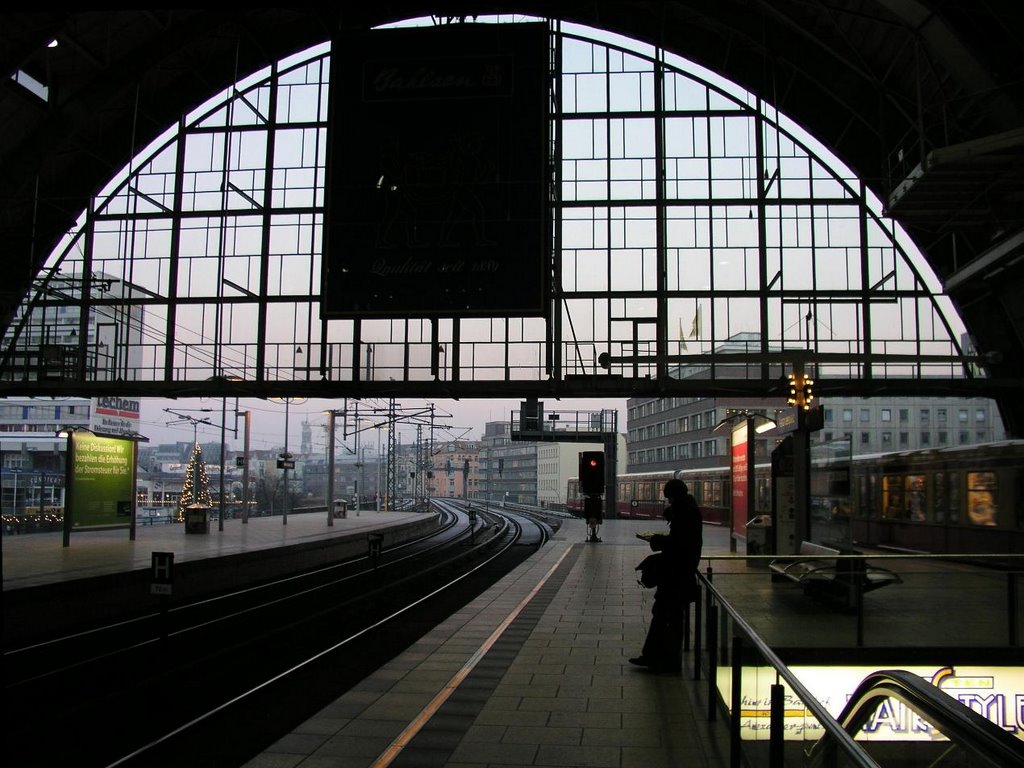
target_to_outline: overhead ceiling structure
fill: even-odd
[[[0,50],[5,78],[0,99],[0,252],[6,279],[0,285],[0,327],[6,328],[47,256],[101,187],[139,151],[195,106],[247,74],[329,38],[340,29],[357,30],[416,16],[512,13],[559,18],[619,33],[677,53],[759,94],[804,126],[859,176],[909,232],[944,284],[980,352],[989,354],[988,376],[1011,385],[1024,379],[1024,224],[1024,20],[1017,0],[722,0],[714,3],[676,0],[665,2],[397,2],[366,4],[341,10],[321,8],[260,8],[245,10],[150,10],[0,14]],[[1001,402],[1010,433],[1024,431],[1024,403]]]

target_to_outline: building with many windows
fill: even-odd
[[[58,434],[65,428],[82,428],[104,432],[104,399],[68,398],[7,398],[0,403],[0,510],[5,515],[35,514],[42,510],[63,508],[65,465],[67,438]],[[136,405],[134,427],[139,425]]]
[[[481,497],[483,486],[481,470],[481,443],[474,441],[450,441],[434,447],[434,454],[430,457],[427,483],[428,495],[434,497],[464,498],[472,499]]]
[[[853,455],[970,445],[1005,439],[1005,432],[994,401],[981,398],[921,398],[884,399],[830,398],[822,402],[824,427],[812,434],[812,444],[849,440]],[[730,431],[726,429],[714,430],[734,409],[746,410],[772,418],[786,406],[785,402],[732,398],[638,398],[627,401],[628,472],[660,471],[688,467],[721,466],[728,462]],[[768,457],[779,439],[770,432],[756,438],[755,456],[759,459]]]
[[[569,478],[577,476],[579,452],[587,450],[603,450],[603,443],[597,442],[515,441],[511,440],[511,427],[508,421],[486,423],[482,446],[483,490],[481,497],[496,501],[553,506],[564,505]],[[617,447],[620,471],[624,468],[626,441],[625,435],[619,434]]]
[[[579,468],[579,454],[584,451],[601,451],[604,447],[602,443],[556,442],[544,442],[535,444],[537,448],[537,500],[540,505],[559,507],[566,503],[566,496],[569,479],[577,477]],[[626,434],[619,434],[617,442],[617,456],[620,471],[624,470],[626,458]]]
[[[627,403],[627,471],[631,473],[673,470],[681,466],[698,467],[720,466],[728,462],[730,430],[715,428],[735,409],[745,410],[772,418],[787,405],[784,400],[693,398],[680,397],[676,398],[632,398]],[[755,440],[755,457],[761,458],[769,455],[778,439],[769,435]]]
[[[965,446],[1005,439],[1005,431],[994,401],[982,398],[920,398],[885,399],[830,398],[823,403],[824,428],[814,438],[823,442],[846,439],[850,441],[854,454],[877,453],[908,450]]]

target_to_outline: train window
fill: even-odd
[[[996,472],[967,472],[967,509],[969,521],[974,525],[989,526],[996,526],[998,522],[998,512],[996,498],[998,487]]]
[[[867,475],[862,474],[857,476],[856,483],[857,504],[854,509],[856,516],[863,517],[867,515],[871,507],[870,500],[870,492],[869,479]]]
[[[656,500],[652,490],[653,484],[651,481],[637,482],[637,492],[639,500],[650,501]]]
[[[934,514],[934,521],[939,523],[945,522],[948,508],[947,483],[947,478],[945,472],[937,471],[934,476],[934,502],[933,506]]]
[[[910,520],[919,522],[927,520],[926,475],[907,475],[905,479],[905,494],[907,509],[907,516]]]
[[[628,481],[621,481],[618,485],[618,501],[628,502],[633,500],[633,483]]]
[[[888,475],[882,476],[882,517],[889,519],[900,519],[904,517],[903,493],[902,479],[898,476]]]
[[[722,491],[722,481],[710,481],[713,502],[712,503],[713,506],[719,507],[723,506]]]

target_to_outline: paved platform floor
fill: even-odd
[[[285,525],[281,516],[251,518],[247,523],[234,519],[224,521],[224,530],[220,531],[216,520],[211,522],[209,533],[186,535],[183,524],[139,525],[134,542],[130,540],[128,529],[72,532],[69,547],[63,547],[63,533],[5,535],[2,540],[3,590],[8,590],[150,568],[152,551],[174,552],[177,564],[192,560],[215,558],[257,550],[277,548],[398,525],[422,516],[412,512],[379,512],[365,509],[357,515],[350,511],[346,518],[335,518],[332,525],[328,526],[326,514],[290,514]]]
[[[640,651],[650,613],[651,592],[636,584],[634,567],[649,550],[634,533],[652,528],[651,522],[609,521],[601,531],[603,543],[584,543],[586,532],[583,522],[569,519],[541,552],[325,709],[247,764],[246,768],[356,768],[385,766],[471,768],[490,766],[582,766],[617,768],[668,768],[726,765],[712,730],[696,703],[694,684],[686,676],[653,674],[627,663]],[[720,551],[726,541],[724,531],[710,531],[704,552]]]
[[[634,567],[649,551],[636,532],[660,528],[660,523],[617,520],[604,523],[601,543],[587,543],[584,522],[570,518],[536,555],[299,727],[253,759],[244,768],[431,768],[547,767],[642,768],[726,765],[722,728],[706,722],[698,686],[689,677],[652,674],[627,663],[641,648],[650,614],[652,593],[636,584]],[[181,559],[223,556],[262,547],[270,548],[405,522],[415,513],[363,513],[328,526],[321,515],[291,516],[286,527],[278,517],[226,522],[224,532],[186,536],[178,525],[139,530],[136,542],[128,542],[126,531],[74,535],[71,548],[62,549],[60,535],[4,538],[4,588],[46,579],[73,579],[113,569],[148,568],[153,549],[173,549]],[[863,638],[869,649],[913,654],[928,644],[985,650],[1006,643],[1006,576],[957,564],[886,560],[885,565],[901,573],[904,582],[867,595]],[[706,526],[703,568],[712,567],[715,585],[773,648],[816,647],[850,655],[855,647],[856,617],[824,608],[794,585],[772,583],[765,562],[731,554],[725,529]]]

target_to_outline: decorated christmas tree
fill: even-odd
[[[196,442],[187,466],[178,508],[178,521],[184,520],[185,515],[184,510],[188,507],[197,503],[208,508],[213,506],[209,489],[209,481],[202,455],[201,446]]]

